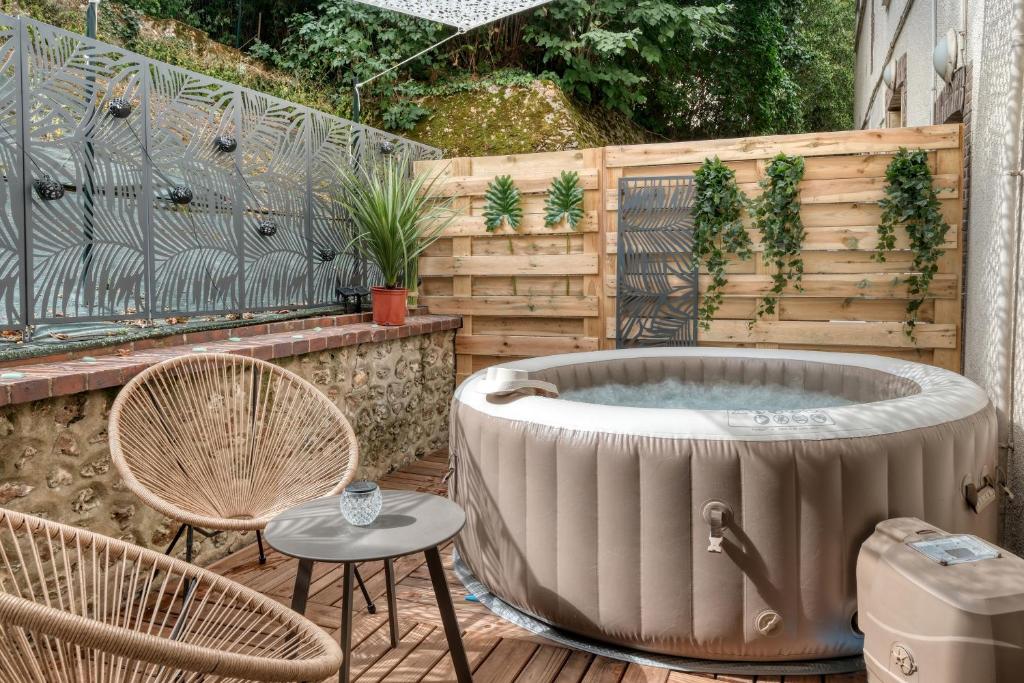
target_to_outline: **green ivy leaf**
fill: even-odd
[[[934,186],[927,152],[923,150],[910,151],[901,147],[886,169],[886,182],[885,197],[878,203],[882,209],[881,220],[877,228],[878,242],[875,253],[875,260],[885,261],[887,253],[895,248],[897,226],[903,226],[907,231],[914,256],[912,268],[915,272],[904,280],[911,298],[907,305],[906,334],[912,338],[921,306],[926,298],[932,281],[938,270],[938,262],[944,252],[943,246],[950,226],[943,219],[939,200]]]
[[[802,292],[803,262],[801,252],[806,234],[800,214],[799,185],[803,178],[805,169],[804,158],[797,156],[790,156],[780,153],[767,165],[765,177],[759,183],[763,193],[754,202],[754,224],[761,234],[765,263],[773,269],[771,295],[762,298],[756,314],[758,318],[776,311],[778,297],[790,286]]]
[[[705,330],[710,328],[710,323],[723,301],[722,291],[727,283],[726,271],[727,254],[734,254],[742,260],[749,260],[752,255],[752,241],[742,222],[742,213],[748,200],[737,185],[734,171],[716,157],[705,160],[695,174],[694,227],[694,256],[703,262],[709,274],[709,282],[701,301],[699,312],[700,325]]]

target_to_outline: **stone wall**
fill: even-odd
[[[164,551],[178,526],[145,506],[124,486],[111,464],[107,430],[108,412],[119,388],[112,388],[0,407],[0,505],[88,529]],[[360,477],[376,478],[428,452],[446,446],[448,412],[454,385],[453,330],[373,343],[365,343],[274,360],[278,364],[307,379],[331,397],[349,419],[359,437],[361,449]],[[253,534],[223,534],[210,540],[196,535],[197,562],[204,565],[254,541]]]

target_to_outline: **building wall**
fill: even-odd
[[[109,410],[119,388],[112,388],[0,407],[0,506],[85,528],[163,551],[177,529],[177,524],[153,511],[127,490],[111,463],[107,429]],[[366,343],[278,359],[274,362],[312,382],[333,400],[352,423],[360,442],[360,477],[374,479],[430,451],[446,446],[448,435],[448,412],[454,386],[453,331],[448,331],[374,343]],[[196,534],[197,563],[206,564],[254,541],[253,533],[231,533],[208,539]]]
[[[933,120],[934,102],[944,84],[936,76],[931,63],[933,45],[952,27],[964,32],[965,45],[962,56],[968,72],[964,114],[966,224],[964,373],[986,389],[997,408],[1004,445],[1024,444],[1024,387],[1013,378],[1024,376],[1024,335],[1015,332],[1024,313],[1014,316],[1012,308],[1021,271],[1021,258],[1014,231],[1005,229],[1007,218],[1017,215],[1017,199],[1002,181],[1020,164],[1013,154],[1007,155],[1006,143],[1021,126],[1021,118],[1009,107],[1010,93],[1022,87],[1019,74],[1011,74],[1011,24],[1013,0],[893,0],[887,10],[880,0],[863,0],[858,41],[855,93],[855,122],[863,127],[879,127],[885,121],[884,84],[871,96],[884,68],[890,44],[894,60],[906,52],[908,65],[906,125],[941,123]],[[1024,550],[1024,449],[1006,451],[1006,470],[1013,490],[1019,494],[1016,502],[1008,501],[1005,508],[1004,543],[1017,553]],[[870,33],[872,8],[875,16],[874,52]]]
[[[887,7],[881,0],[862,0],[859,4],[859,30],[857,36],[857,68],[855,76],[855,101],[854,122],[861,128],[885,127],[886,103],[886,86],[881,80],[883,70],[887,63],[907,54],[907,73],[905,125],[915,126],[939,123],[932,120],[932,107],[937,91],[941,86],[932,66],[932,51],[936,40],[933,25],[932,2],[927,0],[890,0]],[[960,28],[961,0],[936,0],[939,34],[944,35],[949,28]]]
[[[979,1],[970,18],[972,30],[983,37],[984,52],[974,64],[975,95],[972,106],[971,158],[972,188],[969,208],[971,228],[968,250],[966,304],[965,374],[986,388],[997,408],[1005,444],[1024,444],[1024,387],[1013,383],[1013,365],[1019,366],[1024,358],[1018,327],[1021,316],[1014,317],[1012,307],[1020,273],[1020,254],[1013,232],[1005,229],[1007,219],[1016,213],[1015,198],[1002,181],[1016,166],[1015,154],[1007,154],[1006,142],[1020,125],[1020,113],[1012,111],[1009,102],[1012,90],[1021,88],[1020,77],[1011,75],[1011,24],[1012,2],[1008,0]],[[1017,552],[1024,552],[1023,495],[1018,495],[1017,502],[1007,504],[1005,511],[1005,544]],[[1019,494],[1024,494],[1024,448],[1008,452],[1006,465],[1012,488]]]

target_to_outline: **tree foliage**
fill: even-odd
[[[855,0],[818,0],[804,2],[798,25],[798,44],[800,51],[793,73],[797,85],[801,116],[800,129],[810,131],[845,130],[853,128],[853,115],[855,23]]]
[[[428,112],[417,102],[426,89],[511,68],[555,79],[566,93],[585,104],[622,111],[653,132],[675,140],[849,128],[852,122],[854,0],[560,0],[464,34],[363,89],[364,109],[389,128],[408,131]],[[361,80],[382,71],[451,34],[452,28],[348,0],[250,0],[242,4],[242,43],[258,56],[331,94],[336,102],[347,102],[353,76]],[[128,4],[155,16],[171,16],[193,23],[224,42],[233,43],[238,13],[238,0],[124,0]]]
[[[732,13],[727,3],[710,5],[664,0],[561,0],[535,12],[523,33],[524,40],[540,49],[541,65],[558,73],[563,87],[568,93],[588,102],[597,103],[629,113],[646,102],[651,92],[662,81],[675,79],[682,65],[704,50],[710,41],[728,41],[734,32],[729,23]]]

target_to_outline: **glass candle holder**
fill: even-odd
[[[373,523],[380,513],[382,506],[382,495],[377,483],[370,481],[357,481],[349,485],[342,493],[340,504],[341,513],[348,522],[356,526],[366,526]]]

